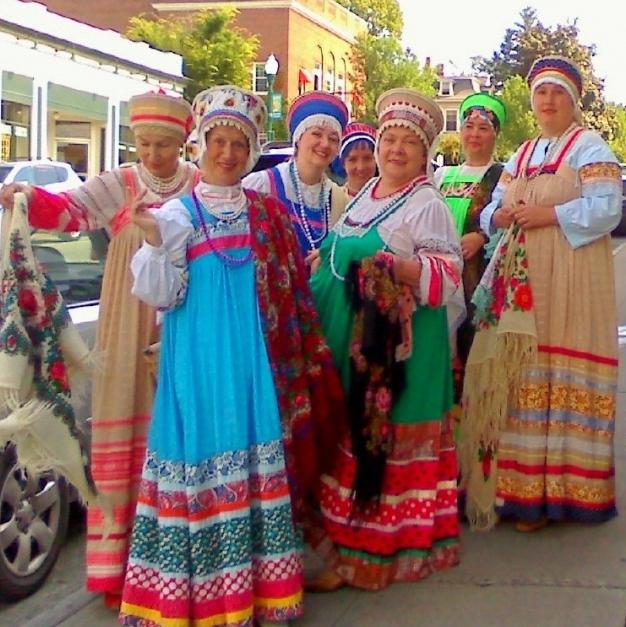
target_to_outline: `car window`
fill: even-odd
[[[32,166],[26,166],[19,169],[16,173],[14,177],[14,182],[19,182],[33,184],[34,182],[34,170]]]
[[[4,182],[4,181],[9,173],[13,168],[13,166],[0,166],[0,183]]]
[[[58,179],[55,168],[53,166],[45,165],[38,165],[34,166],[35,174],[35,184],[40,185],[46,185],[58,182]]]
[[[68,177],[68,170],[65,168],[61,166],[54,166],[58,182],[63,182],[67,181]]]
[[[35,255],[59,289],[68,305],[82,304],[99,300],[102,280],[109,239],[105,229],[91,232],[56,233],[37,230],[32,234],[32,242]]]

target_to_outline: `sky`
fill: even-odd
[[[410,47],[422,63],[428,55],[433,65],[443,62],[446,74],[457,74],[471,71],[470,57],[480,55],[489,56],[500,47],[506,30],[518,22],[521,10],[527,6],[535,7],[540,21],[547,27],[577,21],[579,29],[579,41],[585,45],[595,44],[597,53],[594,59],[594,68],[597,76],[605,79],[605,98],[609,101],[626,104],[626,0],[567,0],[563,2],[556,0],[483,0],[479,3],[466,0],[446,0],[440,3],[429,3],[422,0],[398,0],[404,15],[404,44]]]

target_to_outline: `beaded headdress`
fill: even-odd
[[[528,84],[531,90],[531,96],[539,85],[546,83],[553,83],[561,86],[568,92],[575,104],[577,104],[582,94],[583,84],[581,71],[577,65],[569,59],[559,56],[554,55],[542,57],[534,61],[529,72],[527,79]]]
[[[461,118],[462,124],[476,116],[486,120],[490,123],[497,133],[506,120],[506,108],[504,102],[495,96],[484,93],[476,93],[468,96],[461,104],[459,112]]]
[[[295,145],[306,130],[315,126],[331,126],[341,137],[349,119],[349,113],[344,101],[332,94],[319,91],[305,92],[296,98],[290,106],[287,116],[287,122],[293,145]]]
[[[266,125],[267,119],[267,108],[261,97],[253,92],[231,85],[214,87],[200,92],[194,99],[192,106],[196,121],[201,155],[206,149],[206,136],[209,131],[217,126],[232,126],[240,130],[248,140],[249,148],[249,156],[247,166],[247,172],[251,171],[258,160],[260,154],[259,135]]]
[[[348,154],[353,146],[357,143],[365,142],[371,145],[371,150],[373,151],[375,147],[376,129],[368,124],[354,122],[346,125],[342,141],[339,156],[342,161]]]
[[[130,127],[135,134],[142,130],[149,131],[175,137],[183,143],[193,128],[193,119],[191,106],[183,97],[170,96],[161,90],[156,92],[149,92],[131,97],[128,103]]]
[[[378,98],[376,106],[379,122],[378,141],[386,129],[395,126],[405,127],[414,132],[424,144],[428,152],[442,130],[444,122],[443,114],[437,103],[413,90],[402,88],[396,88],[387,91]]]

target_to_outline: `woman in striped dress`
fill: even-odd
[[[534,63],[528,76],[533,108],[541,134],[523,144],[507,163],[492,200],[480,216],[484,232],[506,229],[475,295],[477,332],[469,355],[465,377],[462,457],[464,478],[467,483],[467,515],[473,527],[491,528],[498,517],[515,519],[519,531],[533,531],[552,521],[604,522],[615,515],[613,436],[614,432],[618,355],[611,232],[620,220],[622,188],[619,163],[599,134],[582,128],[579,104],[583,81],[577,65],[562,57],[543,57]]]
[[[132,280],[129,270],[130,261],[143,241],[141,231],[130,221],[130,207],[136,197],[154,209],[167,200],[189,192],[200,178],[196,166],[180,161],[181,148],[192,126],[191,106],[184,99],[160,93],[149,93],[132,97],[129,102],[130,126],[135,134],[139,163],[126,167],[121,167],[92,178],[79,188],[60,194],[53,194],[41,188],[12,185],[2,190],[2,202],[12,202],[13,191],[25,191],[29,198],[29,220],[32,226],[42,229],[69,232],[107,228],[111,236],[103,279],[95,350],[101,357],[101,366],[95,374],[92,401],[92,475],[101,498],[111,506],[107,514],[98,506],[89,506],[86,550],[88,590],[104,593],[106,602],[114,609],[119,607],[134,513],[154,392],[154,387],[143,350],[158,339],[155,310],[131,294]]]

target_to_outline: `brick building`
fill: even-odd
[[[301,91],[317,88],[336,93],[350,103],[351,85],[349,77],[351,73],[350,48],[357,35],[366,30],[366,22],[332,0],[241,0],[233,1],[211,0],[172,0],[165,2],[145,0],[39,0],[54,11],[100,28],[109,28],[124,32],[131,17],[142,13],[167,18],[187,15],[198,10],[230,6],[238,10],[237,25],[251,33],[259,36],[260,46],[257,60],[250,69],[250,86],[259,93],[265,93],[267,86],[264,71],[265,60],[273,52],[280,64],[275,86],[290,102]]]

